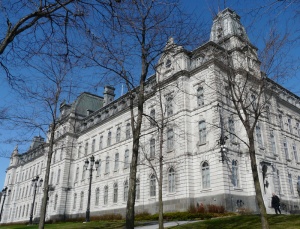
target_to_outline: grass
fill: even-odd
[[[260,217],[257,215],[249,215],[245,216],[235,216],[223,218],[216,218],[209,220],[202,221],[190,224],[180,226],[172,227],[170,228],[177,229],[233,229],[231,228],[238,229],[256,229],[261,228]],[[300,229],[300,215],[268,215],[269,224],[271,229]]]
[[[215,218],[185,225],[170,227],[173,229],[233,229],[231,228],[240,229],[256,229],[261,227],[260,221],[260,217],[257,215],[245,215],[243,216],[234,216],[219,218]],[[87,223],[73,222],[46,224],[45,228],[48,229],[113,229],[123,229],[125,224],[124,220],[117,220],[115,221],[94,221]],[[272,229],[300,229],[300,215],[270,215],[268,216],[270,227]],[[17,225],[1,226],[1,229],[37,229],[39,225],[26,225]],[[140,225],[144,223],[137,221],[136,223]]]

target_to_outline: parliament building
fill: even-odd
[[[247,74],[257,77],[266,77],[260,70],[260,61],[257,55],[257,49],[250,41],[238,15],[232,9],[224,9],[214,18],[209,41],[190,52],[170,38],[166,45],[166,50],[158,61],[155,74],[148,78],[145,87],[146,101],[144,105],[144,117],[141,132],[137,176],[135,212],[158,213],[158,184],[157,180],[160,140],[154,120],[161,120],[164,116],[163,159],[163,182],[162,186],[164,211],[186,211],[192,206],[212,204],[222,206],[228,211],[236,212],[243,208],[254,212],[258,211],[253,180],[246,132],[239,118],[234,111],[232,102],[227,96],[225,80],[229,73],[224,56],[228,54],[236,57]],[[102,96],[84,92],[71,104],[62,103],[60,107],[59,124],[55,132],[55,142],[49,181],[50,186],[46,220],[84,217],[87,207],[90,175],[84,166],[93,154],[98,167],[92,171],[91,197],[90,208],[91,216],[113,213],[125,215],[129,184],[130,163],[132,154],[132,136],[129,92],[116,99],[113,86],[106,86]],[[254,134],[257,165],[264,202],[268,213],[274,213],[271,204],[272,192],[280,196],[283,213],[289,214],[300,210],[300,98],[274,81],[265,79],[271,87],[268,91],[267,112],[263,112],[256,126]],[[39,218],[43,192],[43,183],[40,179],[44,180],[49,142],[40,136],[36,136],[27,152],[19,152],[17,146],[12,152],[4,185],[10,192],[0,203],[3,208],[1,223],[27,222],[33,209],[33,219]],[[222,133],[226,143],[226,152],[221,153],[220,140]],[[39,176],[35,195],[32,180]],[[34,199],[34,209],[30,208]]]

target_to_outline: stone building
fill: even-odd
[[[158,186],[153,169],[157,169],[159,141],[155,120],[165,119],[164,125],[163,154],[164,159],[163,182],[164,211],[185,211],[192,205],[207,204],[223,205],[227,211],[236,211],[241,208],[257,211],[253,181],[248,150],[243,141],[247,142],[246,135],[241,123],[235,114],[231,103],[226,96],[226,88],[223,83],[228,70],[224,56],[229,53],[243,62],[233,64],[241,67],[250,74],[262,77],[256,47],[251,44],[238,15],[230,9],[225,9],[217,15],[213,22],[210,40],[193,51],[189,51],[178,45],[171,39],[167,42],[166,51],[159,60],[155,74],[147,80],[146,88],[147,100],[145,104],[145,115],[142,131],[137,181],[136,212],[145,212],[154,213],[158,211]],[[99,163],[98,169],[93,172],[91,194],[91,215],[110,213],[125,213],[129,180],[129,169],[132,144],[128,93],[115,100],[114,88],[106,86],[103,97],[84,92],[71,104],[61,104],[59,122],[55,137],[55,144],[51,167],[50,180],[51,187],[46,219],[83,217],[86,211],[88,195],[89,173],[84,167],[85,161],[93,155]],[[270,202],[272,192],[277,193],[281,199],[283,212],[288,213],[299,210],[300,159],[298,152],[300,148],[300,98],[271,80],[267,80],[273,90],[269,95],[267,112],[262,115],[255,129],[257,159],[260,179],[265,205],[269,214],[273,212]],[[30,183],[38,175],[41,179],[45,174],[48,143],[40,136],[34,138],[29,150],[20,154],[17,148],[13,151],[4,186],[8,187],[11,191],[4,204],[2,223],[27,221],[30,215],[34,189]],[[38,187],[32,216],[38,219],[42,196],[41,187]],[[219,142],[221,130],[225,132],[227,149],[222,158]],[[163,102],[162,111],[159,102],[161,97]]]

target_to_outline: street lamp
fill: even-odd
[[[90,178],[89,183],[88,200],[86,214],[86,222],[89,222],[90,220],[90,206],[91,190],[92,177],[93,167],[95,163],[95,169],[97,170],[99,166],[99,160],[95,161],[95,159],[93,155],[90,158],[90,162],[89,161],[87,158],[84,165],[84,169],[88,170],[88,168],[89,162],[90,164],[89,173]]]
[[[11,192],[11,190],[8,190],[8,187],[4,187],[6,188],[3,188],[2,192],[3,198],[4,196],[3,201],[0,214],[0,221],[1,223],[3,209],[5,202],[6,196],[10,196],[9,195]]]
[[[34,187],[34,195],[31,209],[30,218],[29,224],[32,224],[33,218],[33,214],[34,206],[36,195],[37,188],[42,186],[43,180],[44,179],[40,179],[39,181],[39,177],[37,174],[36,178],[32,179],[32,187]]]

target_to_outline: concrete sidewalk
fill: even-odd
[[[166,222],[164,223],[164,227],[168,227],[181,225],[197,222],[199,221],[173,221],[171,222]],[[153,224],[151,223],[147,224],[149,225],[135,227],[135,229],[158,229],[159,227],[158,222],[153,222]]]

